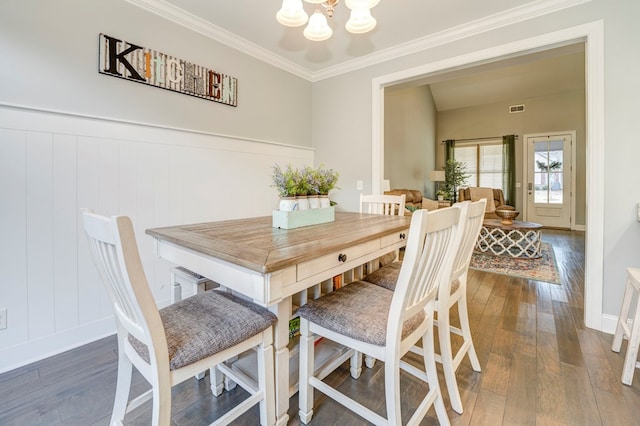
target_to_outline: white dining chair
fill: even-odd
[[[314,389],[318,390],[370,422],[379,425],[402,425],[400,378],[400,370],[412,371],[418,369],[401,359],[418,341],[422,340],[423,352],[423,365],[428,377],[422,377],[429,385],[428,391],[409,420],[409,424],[419,424],[433,404],[440,424],[449,424],[438,380],[434,356],[433,327],[433,311],[439,283],[450,274],[461,237],[459,230],[463,211],[459,209],[444,209],[436,211],[417,210],[413,215],[404,259],[395,291],[362,281],[357,281],[302,306],[298,312],[301,318],[299,400],[299,415],[302,422],[307,424],[313,416]],[[322,381],[320,377],[314,375],[315,342],[318,336],[325,338],[384,362],[386,418]]]
[[[481,367],[474,346],[468,318],[467,297],[467,275],[471,258],[484,218],[486,199],[475,202],[464,202],[455,204],[453,208],[467,209],[466,218],[463,229],[461,242],[450,275],[440,286],[435,307],[438,318],[433,322],[438,328],[440,354],[436,354],[436,361],[442,364],[449,397],[452,407],[457,413],[463,413],[462,402],[455,374],[464,356],[468,355],[473,371],[481,372]],[[401,262],[395,262],[378,270],[364,278],[365,281],[393,290],[398,280]],[[457,303],[460,325],[460,329],[451,325],[450,316],[450,310]],[[451,334],[462,336],[463,342],[454,355],[452,351]],[[413,352],[419,353],[421,348],[412,348]]]
[[[204,292],[159,310],[148,285],[140,259],[131,220],[125,216],[103,217],[83,208],[82,215],[92,257],[110,298],[117,326],[118,356],[118,370],[115,400],[111,420],[112,425],[123,425],[125,414],[153,398],[151,425],[169,425],[171,421],[171,390],[173,386],[184,381],[205,370],[218,368],[244,388],[251,395],[215,421],[214,425],[226,425],[259,402],[260,408],[260,424],[272,426],[275,422],[274,366],[272,340],[272,326],[276,321],[276,316],[266,309],[232,295],[214,290]],[[258,373],[257,384],[245,374],[229,368],[222,362],[252,349],[257,352]],[[133,365],[151,385],[151,390],[129,401],[130,386]],[[214,383],[210,383],[212,390],[215,394]]]
[[[405,206],[406,194],[396,195],[368,195],[360,194],[359,213],[380,214],[398,216],[405,216]],[[381,256],[375,266],[372,262],[369,266],[369,273],[381,266],[384,266],[391,263],[398,258],[399,252],[397,250]]]
[[[360,205],[359,212],[362,213],[379,214],[404,216],[405,210],[406,194],[398,195],[368,195],[360,194]]]

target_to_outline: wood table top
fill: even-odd
[[[146,233],[152,237],[179,245],[209,256],[223,260],[262,273],[270,273],[344,248],[376,239],[386,235],[407,230],[411,220],[411,216],[392,216],[343,212],[336,212],[334,222],[303,227],[289,230],[272,227],[272,217],[270,216],[147,229]]]

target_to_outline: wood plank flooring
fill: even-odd
[[[483,371],[474,373],[467,359],[462,362],[457,375],[465,410],[461,415],[448,410],[452,425],[640,425],[640,371],[631,387],[623,385],[620,380],[626,342],[620,354],[610,351],[612,336],[584,328],[583,318],[584,233],[578,232],[543,230],[543,239],[553,245],[563,282],[558,285],[470,270],[468,290],[469,314],[476,347]],[[0,375],[0,425],[108,425],[114,396],[117,362],[115,337],[109,337],[63,354]],[[210,394],[208,374],[202,381],[189,380],[173,389],[173,424],[178,425],[203,425],[209,423],[247,393],[239,388],[215,398]],[[379,361],[373,369],[365,369],[358,380],[350,379],[347,364],[338,369],[327,379],[343,391],[357,396],[361,402],[384,414],[384,376]],[[368,423],[316,391],[314,416],[309,425],[363,425]],[[407,420],[425,389],[420,382],[404,374],[401,382],[403,410]],[[150,424],[150,403],[128,415],[126,424]],[[255,408],[236,423],[240,425],[258,425],[258,412]],[[297,393],[291,400],[290,425],[299,425]],[[132,394],[149,387],[137,373],[133,379]],[[422,425],[438,424],[432,409]],[[443,376],[439,379],[448,404]]]

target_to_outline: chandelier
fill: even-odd
[[[339,0],[303,0],[316,6],[313,13],[310,18],[304,9],[302,0],[283,0],[281,9],[276,13],[276,19],[283,25],[291,27],[296,27],[301,26],[308,22],[307,27],[304,29],[303,33],[306,38],[313,41],[321,41],[326,40],[332,36],[333,32],[328,24],[327,17],[331,18],[333,16],[334,8],[339,2]],[[344,28],[351,33],[358,34],[366,33],[376,27],[376,19],[371,16],[371,9],[378,4],[380,0],[345,0],[346,6],[351,10],[350,17]]]

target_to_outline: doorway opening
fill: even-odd
[[[383,181],[384,159],[384,140],[383,136],[384,110],[384,93],[385,87],[438,75],[451,71],[506,59],[577,43],[585,43],[586,93],[586,144],[587,148],[586,163],[586,226],[584,302],[585,326],[602,331],[602,321],[603,257],[602,248],[604,240],[604,189],[603,185],[604,167],[604,70],[603,25],[602,21],[594,22],[486,49],[374,78],[372,82],[372,188],[374,193],[380,193]]]

